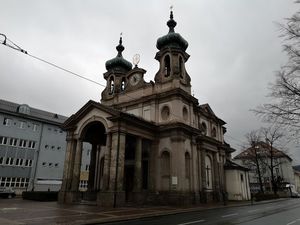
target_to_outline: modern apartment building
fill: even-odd
[[[60,129],[60,125],[68,118],[58,114],[45,111],[30,107],[25,104],[18,104],[10,102],[4,100],[0,100],[0,187],[12,187],[18,194],[25,190],[36,190],[43,191],[47,190],[56,191],[60,189],[63,172],[66,147],[66,133]],[[88,145],[84,146],[85,152],[83,159],[82,168],[84,172],[88,174],[89,162],[89,156]],[[87,174],[80,183],[80,187],[84,190],[87,184],[84,180]]]

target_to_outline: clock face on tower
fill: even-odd
[[[133,87],[134,86],[139,83],[139,82],[141,79],[141,74],[136,73],[134,74],[130,77],[130,83]]]

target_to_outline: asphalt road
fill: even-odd
[[[196,224],[205,225],[211,224],[218,225],[233,225],[233,224],[250,225],[300,225],[300,199],[291,199],[286,201],[281,201],[263,204],[256,204],[248,206],[236,207],[232,207],[216,209],[204,210],[196,212],[183,213],[172,215],[155,217],[135,220],[125,221],[113,223],[107,223],[107,225],[178,225],[198,225]]]

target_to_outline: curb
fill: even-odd
[[[249,202],[245,203],[228,205],[219,205],[206,208],[202,207],[198,207],[183,209],[177,209],[164,212],[160,212],[141,214],[137,215],[125,216],[120,216],[115,218],[111,218],[95,219],[87,223],[84,223],[84,225],[92,225],[109,223],[113,222],[117,222],[133,220],[148,218],[163,216],[173,215],[183,213],[213,210],[213,209],[228,208],[238,207],[245,206],[258,205],[267,204],[273,202],[278,202],[287,200],[290,198],[281,198],[279,199],[262,201],[253,203]]]

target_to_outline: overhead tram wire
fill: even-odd
[[[81,75],[77,73],[73,72],[70,70],[64,68],[56,64],[50,62],[39,57],[35,56],[31,54],[27,51],[23,49],[19,46],[9,39],[8,39],[6,35],[0,33],[0,36],[3,36],[4,38],[4,42],[3,40],[2,44],[10,48],[21,52],[33,58],[49,65],[61,70],[78,77],[93,83],[103,87],[107,87],[106,86],[98,82]],[[9,42],[11,43],[8,43]]]
[[[70,74],[78,77],[93,83],[103,87],[105,88],[107,86],[100,83],[86,77],[77,73],[73,72],[58,65],[48,61],[41,58],[28,53],[29,52],[23,49],[19,46],[9,39],[7,37],[5,34],[0,33],[0,36],[3,36],[4,38],[2,44],[14,50],[16,50],[37,60],[47,64],[61,70],[66,72]],[[133,100],[138,100],[138,98],[135,98],[131,96],[126,93],[122,93]],[[170,114],[178,118],[182,118],[181,117],[171,112],[170,113]],[[11,44],[7,43],[10,42]]]

